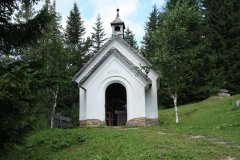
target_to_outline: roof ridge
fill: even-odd
[[[139,56],[140,56],[140,58],[144,61],[150,66],[152,66],[152,65],[140,52],[133,47],[123,38],[119,36],[117,38],[121,39],[126,45],[128,45],[131,50]]]
[[[90,60],[76,73],[72,80],[73,80],[73,81],[77,79],[77,78],[87,67],[93,60],[94,62],[94,60],[103,49],[114,39],[112,36],[106,41],[108,42],[104,43],[104,45],[94,54],[92,58],[90,58]]]
[[[111,43],[114,39],[118,39],[122,41],[123,43],[129,47],[131,51],[132,51],[137,55],[145,62],[150,66],[151,66],[153,65],[142,56],[144,55],[142,55],[135,49],[130,45],[129,46],[128,42],[121,37],[117,35],[112,35],[114,36],[111,36],[103,46],[99,49],[97,53],[95,53],[93,57],[78,71],[75,75],[72,80],[75,81],[79,76],[79,75],[83,73],[86,69],[98,56],[102,51],[103,50],[105,49],[107,45]]]
[[[86,75],[81,79],[83,80],[80,80],[79,85],[83,84],[94,72],[111,54],[116,53],[116,55],[120,56],[125,62],[126,62],[142,76],[147,82],[151,83],[151,79],[145,74],[143,73],[141,69],[140,69],[136,66],[125,56],[116,48],[114,47],[110,49],[99,61]]]

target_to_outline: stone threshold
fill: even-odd
[[[143,117],[138,117],[140,118],[136,118],[128,120],[125,126],[153,126],[158,125],[158,118],[154,118],[154,119]],[[80,126],[81,128],[88,127],[97,127],[106,126],[106,122],[104,121],[102,121],[98,119],[88,119],[86,120],[80,120]]]

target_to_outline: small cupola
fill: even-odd
[[[115,19],[113,19],[115,20],[111,22],[112,31],[112,35],[118,35],[122,37],[123,39],[124,37],[124,32],[125,26],[124,22],[120,19],[119,14],[119,9],[117,9],[117,14]]]

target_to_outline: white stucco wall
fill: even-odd
[[[149,118],[158,118],[158,111],[157,94],[157,80],[153,74],[155,73],[151,72],[150,72],[148,76],[149,76],[149,77],[152,81],[152,86],[147,90],[146,91],[145,98],[146,96],[146,117]]]
[[[119,83],[123,85],[126,89],[127,93],[127,120],[140,117],[146,117],[145,102],[145,86],[147,83],[143,78],[136,74],[135,70],[129,66],[126,62],[113,53],[91,76],[82,86],[87,90],[85,95],[80,93],[80,106],[87,110],[84,115],[81,111],[84,112],[84,109],[80,109],[80,117],[81,120],[86,119],[97,119],[105,121],[105,91],[108,86],[113,83]],[[86,97],[86,106],[84,107],[84,99],[82,103],[81,101]],[[80,92],[84,92],[81,89]]]
[[[85,120],[86,118],[86,91],[81,88],[79,88],[79,97],[80,103],[79,116],[79,120]]]

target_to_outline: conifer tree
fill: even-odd
[[[95,25],[93,28],[94,32],[92,34],[93,50],[94,53],[96,53],[102,46],[103,45],[107,38],[105,38],[106,35],[104,31],[103,24],[101,21],[101,19],[100,14],[98,14]]]
[[[25,23],[29,21],[29,20],[33,18],[36,13],[34,9],[32,4],[27,1],[24,1],[21,6],[19,11],[15,14],[15,18],[14,18],[17,22],[18,23]]]
[[[70,14],[67,20],[67,24],[66,28],[65,35],[66,44],[71,47],[73,47],[72,46],[76,48],[83,43],[83,37],[85,33],[85,26],[84,28],[83,23],[84,23],[80,15],[80,13],[77,5],[75,1],[73,8],[70,12]]]
[[[212,38],[210,41],[213,50],[218,57],[217,66],[218,72],[222,74],[221,77],[225,83],[221,86],[230,90],[230,92],[235,94],[240,92],[240,83],[239,85],[240,74],[239,70],[240,66],[240,53],[239,49],[240,43],[240,28],[239,30],[240,22],[240,16],[239,11],[240,5],[240,1],[236,0],[227,1],[207,0],[202,0],[203,8],[205,14],[206,20],[212,34]]]
[[[22,140],[24,135],[26,135],[31,128],[32,116],[32,111],[35,106],[35,102],[32,93],[35,92],[38,80],[36,77],[37,71],[39,67],[37,63],[28,62],[28,63],[16,58],[9,63],[6,60],[8,56],[14,53],[18,56],[22,56],[18,51],[18,49],[27,45],[34,44],[43,36],[44,29],[48,28],[48,25],[52,18],[52,17],[45,7],[37,14],[26,21],[22,21],[12,22],[11,19],[14,15],[15,12],[19,12],[18,5],[23,2],[19,0],[13,0],[11,1],[0,1],[0,14],[1,12],[0,25],[1,30],[0,39],[0,82],[1,86],[0,93],[0,105],[1,103],[0,112],[0,150],[1,154],[7,148],[18,142]],[[37,0],[24,1],[25,2],[29,2],[29,7],[35,3],[39,1]]]
[[[83,57],[85,56],[84,54],[86,50],[87,49],[85,45],[85,41],[83,37],[85,33],[85,29],[86,30],[83,24],[84,23],[82,19],[77,5],[75,1],[73,8],[70,12],[70,14],[67,20],[67,24],[65,32],[65,42],[67,50],[68,53],[69,51],[70,60],[70,64],[76,66],[78,69],[82,67],[84,62],[82,61],[86,58]]]
[[[198,5],[199,0],[169,0],[166,5],[166,9],[171,10],[172,8],[173,10],[176,5],[180,5],[184,3],[186,3],[190,6],[193,6]]]
[[[151,62],[153,61],[152,58],[155,52],[156,52],[157,45],[154,40],[153,42],[154,37],[154,33],[157,29],[158,26],[159,12],[157,8],[156,3],[153,7],[153,10],[151,12],[147,22],[146,21],[145,32],[145,36],[144,34],[142,45],[141,52],[145,58]]]
[[[41,30],[46,29],[47,23],[51,20],[51,16],[50,16],[45,8],[41,9],[39,13],[32,19],[25,23],[21,24],[10,21],[14,14],[14,12],[19,10],[17,5],[23,1],[17,0],[15,0],[11,1],[5,1],[0,3],[0,10],[1,14],[0,23],[1,30],[0,39],[0,52],[8,55],[17,48],[21,47],[26,44],[32,44],[36,43],[37,40],[42,34]],[[37,0],[29,0],[28,2],[32,4],[33,4],[39,1]]]
[[[33,7],[33,4],[32,4],[27,1],[26,1],[22,3],[20,9],[15,15],[14,19],[17,23],[21,24],[25,23],[34,18],[34,16],[36,13],[36,12]],[[18,49],[18,53],[21,55],[21,59],[25,61],[29,61],[29,60],[34,58],[34,56],[37,56],[33,53],[35,52],[32,52],[31,47],[33,45],[27,45],[29,46],[22,47]]]
[[[136,49],[138,49],[137,42],[135,38],[135,36],[129,28],[128,26],[127,29],[126,28],[124,38],[128,43],[129,45]]]

